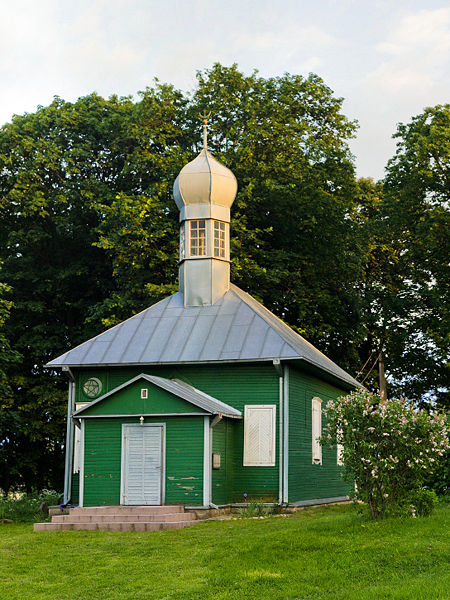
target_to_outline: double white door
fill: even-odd
[[[121,493],[123,505],[159,505],[163,503],[162,492],[163,466],[163,450],[164,438],[162,425],[138,424],[123,424],[122,429],[122,488]]]

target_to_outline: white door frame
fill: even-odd
[[[159,505],[163,505],[165,501],[165,468],[166,428],[166,423],[145,423],[141,424],[129,423],[123,423],[122,426],[121,453],[121,478],[120,501],[120,505],[127,505],[124,501],[125,496],[126,478],[126,472],[125,468],[126,464],[126,451],[125,434],[128,427],[136,428],[149,427],[157,427],[161,428],[161,484],[160,491],[161,489]]]

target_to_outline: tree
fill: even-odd
[[[42,367],[49,359],[97,332],[99,325],[88,320],[90,308],[103,299],[111,287],[111,264],[105,253],[94,246],[99,218],[94,202],[97,196],[110,197],[114,194],[108,183],[120,166],[120,155],[110,159],[110,147],[120,139],[121,113],[127,106],[127,101],[114,99],[106,101],[94,95],[72,105],[57,98],[49,107],[39,109],[36,113],[15,118],[0,130],[0,248],[4,279],[11,288],[14,306],[5,327],[5,335],[22,357],[21,362],[8,367],[8,383],[13,393],[4,404],[8,410],[9,420],[2,422],[0,441],[13,454],[15,467],[8,470],[11,485],[25,484],[28,489],[34,486],[58,485],[61,480],[66,384],[60,374],[51,374]]]
[[[394,137],[398,139],[396,155],[389,161],[383,188],[367,182],[361,184],[360,206],[369,250],[363,281],[363,296],[366,300],[362,318],[366,331],[365,356],[373,355],[372,361],[383,350],[389,378],[391,393],[404,396],[422,404],[437,402],[448,405],[450,384],[448,367],[449,345],[449,290],[448,283],[450,171],[450,105],[429,108],[406,125],[400,124]]]
[[[3,283],[0,283],[0,430],[3,434],[0,440],[0,491],[9,489],[9,473],[12,466],[11,454],[12,431],[14,428],[10,426],[14,421],[14,417],[8,409],[8,405],[12,394],[7,375],[8,368],[17,363],[20,359],[20,355],[12,349],[9,341],[4,332],[4,327],[10,313],[12,306],[12,302],[6,298],[11,291],[11,289]]]

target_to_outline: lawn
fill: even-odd
[[[373,522],[362,520],[349,505],[302,510],[293,516],[203,523],[184,530],[148,533],[72,532],[34,533],[30,524],[0,524],[0,599],[5,600],[117,600],[176,600],[275,600],[318,599],[347,600],[388,599],[423,600],[450,599],[449,550],[449,523],[450,507],[441,504],[432,517],[417,519],[402,519]]]

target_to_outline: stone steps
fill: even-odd
[[[170,522],[189,521],[197,519],[193,513],[170,513],[168,514],[158,514],[154,515],[150,514],[142,514],[126,515],[120,514],[110,514],[104,515],[100,514],[92,515],[80,514],[82,515],[74,514],[55,516],[52,519],[52,523],[82,523],[121,522],[151,522],[155,521],[162,522]]]
[[[184,513],[184,506],[111,506],[109,507],[96,507],[74,508],[70,510],[68,515],[54,515],[50,523],[34,523],[34,531],[48,531],[75,530],[92,531],[96,530],[105,531],[137,531],[144,532],[171,529],[180,529],[203,521],[193,512]]]
[[[89,523],[34,523],[34,531],[59,531],[64,530],[101,531],[133,531],[144,532],[179,529],[194,525],[200,522],[199,520],[189,520],[191,521],[168,522],[111,522]]]
[[[140,506],[128,506],[120,505],[118,506],[107,506],[81,507],[71,508],[68,514],[87,515],[110,515],[114,514],[131,515],[142,515],[147,514],[151,515],[160,514],[175,514],[184,513],[184,506],[177,505],[157,506],[148,505]]]

